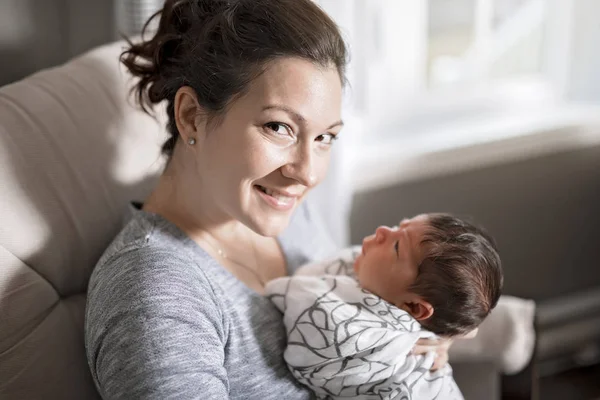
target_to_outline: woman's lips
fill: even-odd
[[[294,208],[299,197],[299,196],[288,192],[271,189],[259,185],[255,185],[256,190],[266,203],[277,210],[282,211],[288,211]]]

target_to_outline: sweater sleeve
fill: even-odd
[[[86,348],[89,365],[98,389],[103,399],[229,399],[228,379],[224,365],[224,351],[226,339],[226,329],[218,302],[208,281],[198,266],[187,259],[173,257],[173,253],[140,248],[125,253],[121,252],[96,272],[90,284],[86,314]]]

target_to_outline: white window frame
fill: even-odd
[[[351,137],[347,138],[354,144],[347,148],[355,191],[369,190],[397,183],[530,156],[573,146],[586,146],[600,141],[599,104],[580,106],[568,103],[574,97],[573,80],[582,74],[573,74],[580,60],[589,55],[580,50],[579,59],[572,57],[574,44],[592,40],[589,27],[585,32],[578,21],[591,10],[600,12],[600,3],[589,0],[544,0],[546,24],[541,74],[494,86],[486,78],[489,70],[484,51],[475,76],[482,84],[473,86],[468,90],[453,88],[430,92],[425,89],[425,62],[424,47],[414,43],[426,43],[427,0],[316,0],[337,21],[349,42],[352,59],[349,72],[351,86],[345,112],[352,117]],[[492,0],[476,0],[480,22],[476,24],[477,46],[487,48],[491,39],[490,30]],[[406,59],[395,58],[384,50],[391,42],[390,37],[400,37],[392,45],[401,46]],[[461,113],[481,117],[464,123],[449,123],[454,114]],[[424,123],[420,126],[405,123],[413,110],[418,110]],[[493,113],[495,105],[508,108],[508,112]],[[520,102],[515,102],[512,89],[518,90]],[[486,106],[493,110],[486,116]],[[600,87],[595,94],[600,100]],[[389,80],[389,71],[395,75]]]

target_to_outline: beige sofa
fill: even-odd
[[[150,189],[162,165],[159,149],[164,139],[161,124],[133,107],[127,92],[128,77],[117,62],[123,44],[115,43],[94,50],[60,67],[40,72],[19,82],[0,88],[0,399],[98,399],[89,371],[84,353],[83,324],[86,285],[94,264],[124,221],[125,204],[132,199],[143,199]],[[455,367],[458,381],[467,399],[495,399],[499,391],[499,375],[491,363],[466,363]]]
[[[0,89],[0,399],[89,399],[97,397],[84,355],[83,326],[86,287],[93,266],[121,225],[126,204],[131,199],[143,199],[161,163],[159,155],[163,136],[157,122],[133,108],[127,99],[126,82],[128,78],[119,67],[118,56],[122,44],[116,43],[90,52],[61,67],[40,72],[24,80]]]

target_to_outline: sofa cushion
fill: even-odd
[[[59,67],[43,71],[0,89],[0,399],[45,398],[77,399],[94,398],[96,394],[86,364],[83,337],[83,316],[86,286],[93,267],[103,251],[121,227],[128,201],[143,199],[149,192],[164,162],[160,154],[160,147],[165,138],[163,113],[157,121],[135,109],[128,93],[130,78],[117,61],[124,44],[120,42],[98,48]]]

